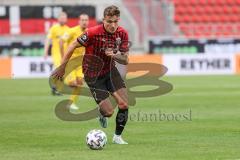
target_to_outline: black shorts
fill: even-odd
[[[109,93],[112,93],[122,88],[126,88],[125,84],[119,72],[116,67],[113,67],[110,72],[109,72],[102,76],[100,76],[96,78],[91,78],[86,76],[84,77],[85,81],[90,89],[93,96],[97,104],[98,104],[103,100],[109,97]]]

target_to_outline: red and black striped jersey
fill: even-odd
[[[103,24],[93,27],[88,29],[87,31],[77,38],[77,41],[82,45],[86,47],[85,56],[84,54],[83,63],[83,71],[85,76],[92,77],[102,76],[109,72],[111,69],[115,64],[113,60],[109,57],[105,55],[105,50],[110,48],[113,49],[114,53],[118,52],[119,51],[124,54],[124,53],[128,52],[129,48],[128,34],[126,30],[123,28],[119,26],[115,32],[114,33],[110,33],[106,31]]]

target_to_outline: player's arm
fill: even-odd
[[[109,50],[108,48],[105,52],[106,55],[111,57],[116,61],[121,64],[126,65],[128,64],[129,60],[128,55],[130,54],[127,52],[118,52],[115,54],[114,54],[112,49]]]
[[[73,52],[76,48],[84,46],[85,47],[89,45],[91,37],[87,34],[89,33],[84,33],[78,37],[73,43],[71,43],[67,49],[66,53],[64,55],[60,66],[52,75],[57,78],[61,80],[64,75],[65,71],[65,66],[66,68],[67,63],[71,57],[73,53]]]
[[[65,32],[62,37],[61,37],[59,41],[60,51],[61,56],[63,59],[64,53],[64,44],[69,42],[70,36],[69,32]]]
[[[73,53],[73,51],[77,48],[83,46],[76,40],[72,43],[71,43],[67,49],[66,53],[64,55],[60,66],[53,74],[53,76],[59,79],[62,79],[63,75],[64,77],[65,70],[67,63],[71,57]]]
[[[122,38],[122,41],[119,46],[117,53],[114,52],[113,49],[107,49],[105,52],[105,53],[107,56],[111,56],[114,60],[121,64],[126,65],[128,64],[129,60],[128,55],[129,57],[129,47],[128,34],[126,31]]]
[[[51,39],[47,38],[46,39],[44,45],[44,58],[46,59],[48,57],[48,53],[51,41]]]
[[[61,37],[59,41],[60,51],[61,56],[63,59],[64,53],[64,42],[62,38]]]
[[[51,27],[48,34],[47,34],[44,45],[44,58],[46,59],[48,57],[48,53],[52,38],[53,38],[54,30],[54,29],[55,28]]]
[[[125,65],[127,65],[129,61],[128,54],[129,56],[129,52],[118,52],[118,53],[113,55],[113,59],[119,63]]]

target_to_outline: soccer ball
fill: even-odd
[[[95,150],[99,150],[103,149],[107,142],[107,138],[106,134],[103,131],[95,129],[90,131],[89,131],[86,137],[86,143],[90,149]]]

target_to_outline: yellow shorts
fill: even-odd
[[[65,69],[64,81],[66,84],[70,84],[69,83],[74,81],[78,78],[83,78],[84,76],[82,70],[82,58],[73,58],[75,59],[70,59],[70,60],[67,65]]]
[[[82,78],[84,77],[82,71],[82,66],[79,66],[78,68],[72,71],[67,75],[64,77],[64,82],[67,84],[69,84],[74,81],[78,78],[84,79]]]

